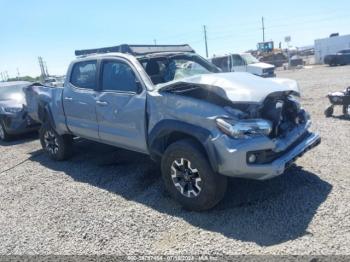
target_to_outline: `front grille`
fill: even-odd
[[[276,69],[273,68],[265,68],[267,69],[263,69],[263,73],[268,74],[274,74],[274,70]]]

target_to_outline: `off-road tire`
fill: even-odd
[[[0,141],[8,141],[12,138],[11,137],[7,132],[5,128],[5,126],[2,120],[0,118]]]
[[[190,139],[184,139],[171,144],[166,150],[162,158],[161,166],[162,176],[166,188],[172,197],[177,201],[186,209],[196,211],[202,211],[210,209],[220,202],[224,196],[227,188],[227,177],[218,174],[213,171],[203,150],[196,142]],[[175,172],[171,169],[176,161],[180,161],[180,159],[186,159],[191,165],[193,169],[198,171],[198,176],[201,178],[199,183],[201,189],[197,196],[192,195],[192,197],[185,196],[179,189],[179,185],[175,186],[174,178],[172,176]]]
[[[334,110],[333,106],[328,106],[330,107],[327,107],[324,113],[326,117],[331,117],[333,114]]]
[[[72,152],[72,144],[73,140],[71,136],[67,135],[60,135],[54,130],[50,124],[51,123],[45,122],[41,127],[39,131],[39,136],[41,144],[43,149],[48,155],[51,159],[58,161],[62,161],[67,159],[71,156]],[[53,149],[49,146],[47,141],[50,140],[54,145],[54,149]]]

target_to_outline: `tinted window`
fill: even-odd
[[[96,65],[96,61],[85,61],[87,62],[82,62],[76,63],[73,67],[72,73],[71,76],[71,84],[72,84],[77,87],[82,88],[91,89],[95,89],[96,87],[96,80],[97,74]]]
[[[102,86],[102,90],[120,91],[137,92],[138,88],[135,75],[131,67],[125,63],[117,61],[106,61],[103,63]]]

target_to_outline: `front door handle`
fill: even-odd
[[[67,101],[72,101],[74,99],[71,97],[65,97],[64,100]]]
[[[96,101],[96,105],[97,104],[101,106],[107,106],[108,104],[108,102],[104,101]]]

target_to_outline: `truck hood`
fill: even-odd
[[[187,87],[200,87],[214,93],[219,96],[234,103],[262,103],[268,95],[278,92],[294,92],[299,93],[299,90],[297,82],[293,80],[279,78],[269,79],[263,78],[247,73],[230,72],[232,73],[219,73],[198,75],[177,80],[172,81],[164,84],[157,85],[159,91],[170,91],[178,89],[183,89]]]

